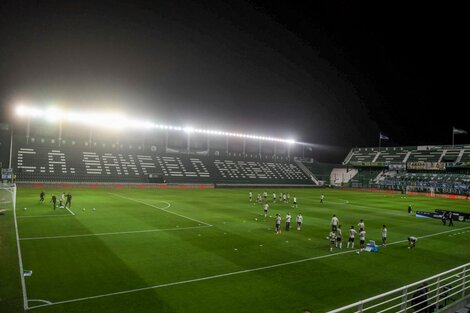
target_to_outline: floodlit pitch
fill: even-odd
[[[248,199],[248,189],[181,190],[71,189],[75,200],[71,208],[52,210],[51,206],[39,203],[39,190],[18,187],[17,207],[29,210],[16,210],[23,269],[32,273],[24,279],[29,307],[35,312],[195,312],[300,312],[306,308],[316,312],[326,311],[406,284],[466,262],[469,258],[470,224],[456,222],[454,228],[443,227],[439,220],[419,219],[407,213],[409,203],[416,209],[451,207],[458,211],[469,212],[469,201],[429,198],[416,196],[403,199],[400,195],[319,189],[276,189],[275,193],[284,192],[295,193],[299,207],[293,209],[290,203],[269,203],[269,212],[265,219],[262,204],[253,205]],[[343,228],[343,236],[347,237],[346,230],[363,218],[367,232],[366,240],[381,241],[382,224],[386,224],[388,229],[387,247],[380,247],[378,253],[354,253],[356,249],[335,248],[329,253],[329,242],[324,238],[329,234],[331,214],[337,215]],[[21,307],[22,292],[18,275],[18,259],[8,258],[0,271],[16,272],[16,284],[0,290],[12,299],[8,307]],[[294,227],[285,232],[284,224],[287,211],[294,217],[301,211],[303,219],[301,232]],[[2,253],[15,253],[15,236],[8,236]],[[275,235],[275,213],[282,216],[282,233]],[[0,223],[12,233],[12,214],[3,217]],[[407,249],[409,236],[419,237],[415,249]],[[46,201],[52,192],[58,190],[46,189]],[[325,196],[323,205],[318,202],[322,192]]]

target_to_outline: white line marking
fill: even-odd
[[[16,218],[34,218],[51,217],[62,217],[66,216],[69,217],[72,215],[68,214],[60,214],[56,215],[34,215],[28,216],[30,215],[24,216],[19,216]]]
[[[187,280],[163,284],[128,290],[117,292],[86,297],[74,299],[55,302],[51,304],[46,304],[30,307],[30,309],[61,304],[83,301],[87,300],[107,297],[117,295],[127,294],[136,292],[167,287],[209,280],[224,277],[237,275],[252,272],[259,271],[301,263],[345,254],[355,252],[358,250],[356,249],[336,253],[323,255],[299,260],[281,263],[262,267],[232,272],[210,276]],[[418,239],[427,238],[455,231],[458,229],[456,229],[418,237]],[[388,246],[405,242],[409,240],[401,240],[388,244]],[[458,230],[466,229],[470,228],[470,226],[459,229]]]
[[[153,207],[168,213],[173,214],[177,216],[185,218],[195,222],[203,224],[207,226],[213,226],[213,225],[194,219],[177,213],[170,211],[166,210],[166,208],[161,208],[151,204],[138,200],[122,196],[117,194],[111,193],[109,193],[117,197],[140,203],[145,205]],[[168,202],[159,200],[159,202],[167,203],[169,208],[170,204]]]
[[[327,203],[325,200],[323,204],[338,204],[342,205],[349,204],[349,203],[345,201],[346,202],[342,202],[328,201]],[[339,200],[341,200],[340,198]]]
[[[75,213],[69,209],[70,208],[64,207],[73,215],[75,215]]]
[[[21,238],[18,240],[40,240],[51,239],[72,238],[85,237],[102,236],[115,235],[128,234],[143,233],[156,232],[171,231],[175,231],[191,229],[197,229],[202,228],[213,227],[210,225],[203,225],[203,226],[179,227],[175,228],[157,229],[130,231],[117,232],[99,233],[88,234],[70,235],[49,236],[41,237],[31,237]]]
[[[24,275],[24,272],[22,258],[20,243],[19,236],[17,221],[16,212],[16,208],[15,206],[13,210],[14,216],[15,233],[16,237],[18,254],[19,264],[19,269],[20,273],[22,290],[23,294],[23,305],[25,310],[28,310],[28,303],[26,287]]]
[[[38,299],[29,299],[28,302],[43,302],[48,304],[52,304],[52,302],[46,300]]]

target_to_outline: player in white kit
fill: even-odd
[[[288,231],[290,230],[290,226],[292,215],[291,217],[290,213],[287,213],[286,218],[286,223],[285,230]]]
[[[336,247],[340,246],[339,247],[341,250],[342,248],[342,236],[341,225],[338,225],[336,232]]]
[[[384,247],[386,246],[387,234],[387,230],[386,225],[383,225],[382,232],[382,246]]]
[[[330,223],[331,225],[331,230],[335,232],[337,228],[337,227],[339,224],[339,219],[335,216],[337,215],[333,215],[333,216]]]
[[[361,230],[361,229],[365,230],[365,225],[363,220],[361,219],[357,226],[358,226],[358,229]]]
[[[365,244],[365,239],[366,233],[364,229],[360,229],[359,235],[360,245],[360,249],[356,252],[359,253],[364,250]]]
[[[347,246],[348,250],[351,242],[351,245],[352,243],[351,248],[354,249],[354,242],[356,233],[357,233],[355,229],[354,230],[354,226],[351,226],[350,230],[349,231],[349,236]]]
[[[276,234],[280,234],[281,232],[281,216],[278,214],[276,214],[275,225]]]
[[[269,208],[269,204],[267,203],[265,203],[263,208],[264,210],[264,215],[265,219],[267,217],[267,213]]]
[[[328,237],[328,238],[330,242],[330,252],[333,252],[333,248],[335,247],[336,239],[336,233],[333,231],[331,231]]]
[[[296,220],[297,226],[297,230],[301,230],[301,226],[303,222],[303,217],[300,212],[297,216]]]

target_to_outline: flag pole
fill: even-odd
[[[454,135],[455,137],[454,126],[452,129],[452,147],[454,147]]]
[[[381,136],[382,137],[380,132],[379,134],[379,151],[380,153],[381,145],[381,138],[382,140]]]

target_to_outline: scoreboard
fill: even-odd
[[[2,182],[12,182],[13,178],[13,169],[9,168],[2,168],[1,171]]]

